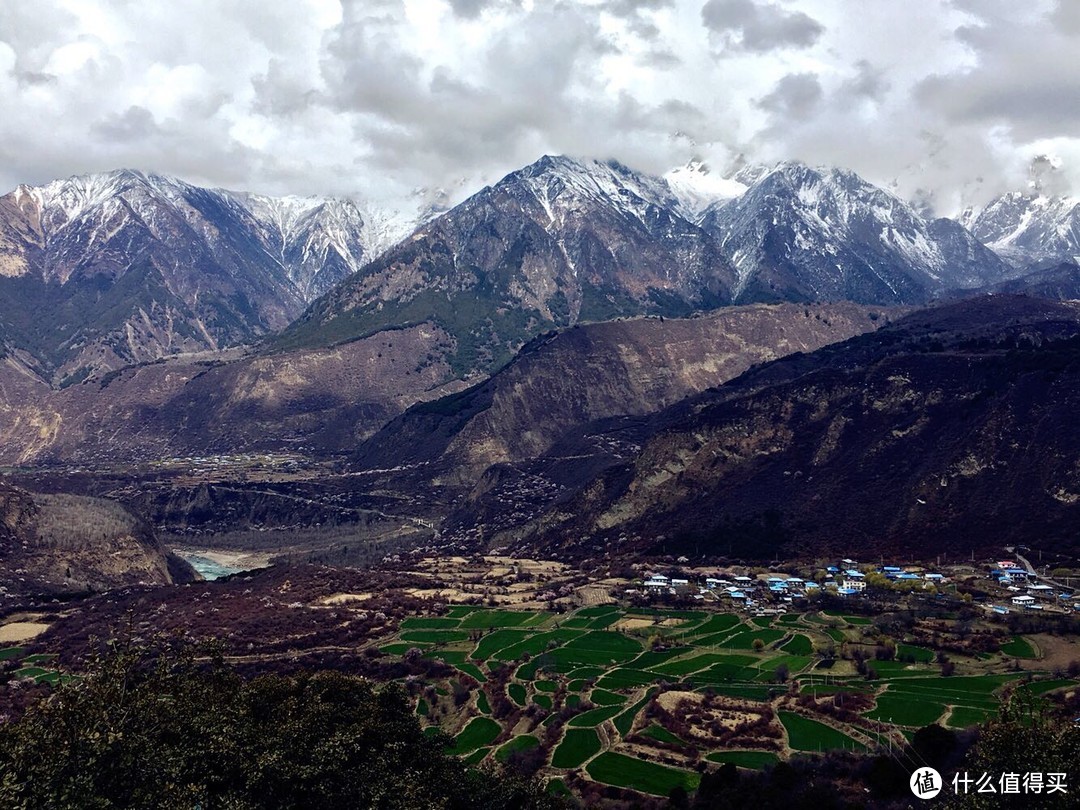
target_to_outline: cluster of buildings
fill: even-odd
[[[651,573],[646,575],[640,586],[646,594],[657,595],[667,594],[688,597],[698,600],[712,599],[727,600],[738,606],[761,609],[767,603],[788,603],[826,589],[844,597],[859,596],[866,588],[867,573],[859,568],[856,560],[844,559],[837,565],[830,565],[820,572],[817,580],[785,575],[759,575],[755,577],[730,573],[719,574],[692,582],[687,578],[671,578],[663,574]],[[922,584],[940,584],[946,577],[938,573],[922,573],[912,569],[898,566],[881,566],[873,570],[890,580]]]
[[[990,568],[989,577],[1011,594],[1010,604],[1013,609],[1040,611],[1049,607],[1053,607],[1080,612],[1080,594],[1072,591],[1058,588],[1044,582],[1040,582],[1037,575],[1019,566],[1012,560],[997,561],[996,567]],[[993,605],[992,610],[999,614],[1007,614],[1011,607],[1004,605]]]

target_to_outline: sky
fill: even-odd
[[[0,4],[0,188],[43,183],[55,178],[122,167],[172,174],[191,182],[275,194],[328,194],[365,198],[385,204],[444,192],[452,203],[547,153],[616,159],[634,168],[658,174],[696,158],[721,173],[742,161],[767,164],[787,159],[845,167],[945,214],[1035,182],[1049,193],[1080,192],[1080,1],[1058,0],[577,0],[189,0],[168,3],[133,0],[3,0]]]

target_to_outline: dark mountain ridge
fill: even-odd
[[[759,558],[826,553],[869,554],[880,549],[930,555],[1023,542],[1060,550],[1075,549],[1074,528],[1080,507],[1080,441],[1070,426],[1080,395],[1080,311],[1077,306],[1009,296],[994,296],[921,310],[878,331],[807,354],[779,359],[650,417],[600,422],[567,436],[545,456],[516,470],[504,465],[489,469],[468,503],[445,525],[444,540],[514,547],[537,553],[599,554],[605,550],[724,554]],[[548,492],[518,505],[516,521],[500,507],[527,480],[532,493]],[[569,471],[564,460],[574,456],[588,476]]]

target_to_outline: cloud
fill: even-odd
[[[1073,57],[1080,46],[1080,5],[1043,0],[1021,7],[1003,0],[911,0],[903,4],[870,3],[856,16],[844,0],[311,0],[259,4],[198,0],[177,4],[132,3],[127,0],[9,0],[0,5],[0,186],[125,166],[179,175],[191,181],[273,193],[330,193],[397,201],[422,188],[447,188],[455,200],[548,152],[614,158],[646,171],[662,172],[695,156],[722,167],[741,153],[752,163],[794,158],[848,166],[874,181],[935,202],[943,211],[1031,181],[1028,166],[1040,154],[1057,162],[1052,185],[1080,190],[1080,109],[1065,102],[1080,93]]]
[[[825,30],[816,19],[800,11],[790,12],[775,4],[758,2],[754,0],[710,0],[702,7],[701,14],[705,26],[716,33],[724,36],[728,45],[760,52],[783,48],[806,48],[816,43]]]
[[[775,117],[785,124],[791,121],[807,119],[820,105],[824,94],[817,76],[809,73],[787,75],[780,80],[773,91],[761,98],[757,103],[759,107],[770,112]]]

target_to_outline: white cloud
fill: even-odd
[[[848,0],[560,0],[542,3],[513,0],[278,0],[255,4],[224,0],[158,4],[103,0],[5,0],[0,6],[0,181],[4,186],[123,166],[175,173],[197,182],[267,191],[401,197],[420,186],[447,187],[458,197],[547,152],[610,157],[658,173],[697,155],[721,166],[741,152],[751,160],[791,158],[844,165],[909,194],[931,195],[941,209],[1025,183],[1030,160],[1047,151],[1065,161],[1056,178],[1080,191],[1080,113],[1066,102],[1080,91],[1073,63],[1080,41],[1080,20],[1074,2],[1045,0],[1021,7],[999,0],[920,0],[853,4]]]

